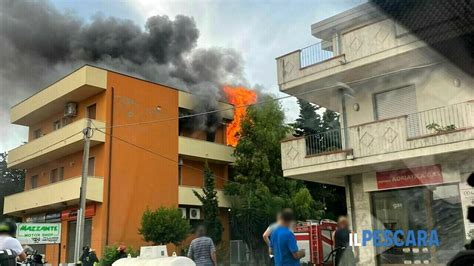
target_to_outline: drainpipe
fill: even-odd
[[[341,101],[341,105],[342,113],[341,111],[343,126],[343,132],[344,138],[343,149],[347,149],[349,147],[348,132],[347,113],[346,109],[345,90],[346,89],[342,88],[340,89]]]

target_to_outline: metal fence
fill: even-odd
[[[331,51],[324,50],[322,47],[323,42],[319,42],[319,43],[314,44],[305,48],[301,49],[300,54],[300,66],[301,68],[315,64],[333,57],[333,52]]]
[[[314,155],[329,152],[341,150],[343,149],[344,134],[342,129],[336,129],[316,134],[305,136],[306,150],[306,155]]]
[[[442,107],[414,113],[407,116],[407,134],[408,138],[411,138],[433,134],[446,133],[459,129],[473,127],[473,111],[471,103],[461,103]]]

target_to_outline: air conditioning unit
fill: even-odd
[[[189,215],[189,219],[198,220],[201,218],[200,211],[202,211],[198,208],[190,208]]]
[[[185,219],[187,218],[186,208],[179,207],[181,208],[178,209],[180,209],[182,214],[182,218]]]
[[[69,102],[65,104],[64,115],[66,117],[75,117],[77,114],[77,103],[73,102]]]

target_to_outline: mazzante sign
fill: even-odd
[[[55,244],[60,243],[61,237],[61,223],[19,223],[17,226],[17,238],[22,245],[29,244]]]

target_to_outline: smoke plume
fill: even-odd
[[[8,0],[0,2],[0,63],[0,92],[2,96],[0,100],[0,125],[5,126],[8,122],[9,107],[83,64],[88,63],[161,83],[204,96],[201,111],[216,108],[217,100],[221,100],[220,86],[224,84],[247,84],[243,72],[243,61],[239,53],[230,49],[218,48],[202,49],[196,48],[199,31],[193,18],[181,15],[171,18],[165,15],[149,17],[143,27],[130,20],[96,15],[87,22],[73,14],[59,11],[49,3],[44,1],[23,1]],[[200,118],[199,124],[207,127],[210,122]]]

